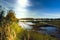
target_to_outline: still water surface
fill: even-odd
[[[39,30],[40,28],[39,32],[41,32],[41,33],[50,35],[54,36],[58,38],[60,38],[60,29],[57,28],[53,26],[48,26],[44,27],[40,27]]]
[[[38,31],[36,31],[44,34],[52,35],[58,38],[60,38],[60,29],[57,28],[53,26],[49,25],[49,26],[40,27]],[[28,29],[26,30],[30,30],[34,27],[33,26],[29,26],[29,25],[33,25],[35,23],[29,22],[20,22],[20,24],[22,27]]]

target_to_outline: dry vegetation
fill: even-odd
[[[22,28],[20,28],[22,27],[18,25],[18,20],[15,16],[14,12],[10,10],[5,18],[4,15],[3,17],[4,11],[0,12],[0,40],[30,40],[28,39],[33,40],[56,40],[56,38],[50,37],[52,36],[42,34],[40,33],[29,31],[29,32],[26,30]],[[2,14],[2,15],[1,16],[1,14]]]

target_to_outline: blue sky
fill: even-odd
[[[60,18],[60,0],[0,0],[0,5],[1,5],[7,8],[7,11],[9,9],[13,9],[15,11],[17,19],[18,18],[27,18],[25,17],[30,18]]]

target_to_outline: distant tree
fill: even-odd
[[[0,6],[0,20],[1,22],[4,17],[4,13],[5,15],[4,10],[2,10],[2,6]]]
[[[4,17],[4,11],[1,11],[0,14],[0,19],[3,19]]]

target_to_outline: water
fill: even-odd
[[[53,27],[48,27],[50,26],[46,27],[40,27],[40,29],[46,31],[47,32],[51,32],[49,33],[53,32],[56,32],[57,30],[57,28]]]
[[[28,25],[33,23],[29,23],[29,24],[25,22],[19,22],[19,25],[23,28],[29,30],[33,29],[31,28],[33,27]]]
[[[40,27],[38,31],[37,32],[45,34],[52,35],[57,38],[60,38],[60,29],[57,28],[53,26],[49,25],[49,26]],[[19,24],[24,28],[28,30],[30,30],[34,27],[29,25],[34,25],[34,23],[28,22],[20,22]]]
[[[59,35],[60,31],[58,28],[51,26],[45,26],[47,27],[42,27],[38,28],[41,29],[37,32],[41,32],[41,33],[50,35],[54,36],[58,38],[60,38],[60,33]]]

